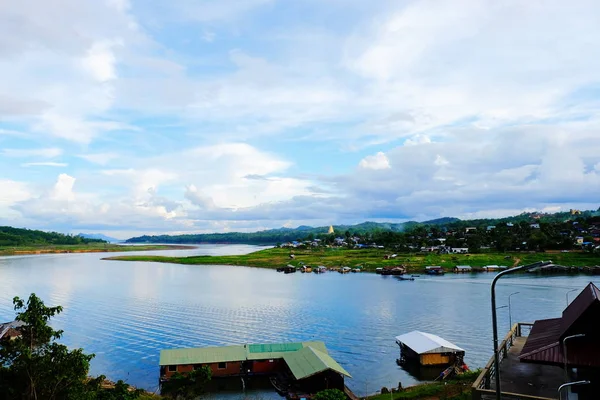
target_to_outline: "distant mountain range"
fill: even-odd
[[[316,227],[304,226],[300,226],[296,228],[279,228],[250,233],[233,232],[229,233],[196,234],[174,235],[165,235],[149,236],[147,235],[131,238],[125,241],[128,243],[235,243],[258,244],[274,244],[280,242],[284,242],[301,239],[311,234],[316,235],[327,234],[329,226]],[[378,231],[384,231],[401,232],[407,229],[420,225],[444,225],[461,221],[460,219],[446,217],[423,222],[409,221],[401,223],[390,223],[366,222],[354,225],[333,225],[334,232],[339,235],[343,235],[347,230],[355,234],[361,234]]]
[[[76,236],[79,236],[88,239],[95,239],[102,240],[106,241],[110,243],[120,242],[121,240],[101,234],[97,233],[80,233]]]
[[[538,222],[547,223],[554,223],[568,219],[587,218],[600,216],[600,209],[596,211],[586,211],[572,210],[568,212],[551,213],[531,212],[503,218],[489,219],[462,220],[458,218],[446,217],[421,222],[411,221],[399,223],[384,223],[368,221],[354,225],[332,225],[336,235],[343,236],[347,230],[352,234],[360,235],[371,232],[401,232],[423,226],[456,229],[463,228],[468,226],[483,227],[504,223]],[[279,228],[250,233],[243,233],[239,232],[200,234],[141,236],[128,239],[126,243],[179,243],[183,244],[204,243],[229,243],[262,244],[268,245],[303,239],[312,236],[328,234],[329,226],[314,227],[306,226],[300,226],[296,228]]]

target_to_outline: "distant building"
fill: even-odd
[[[540,224],[538,223],[533,223],[535,224],[530,224],[530,228],[533,229],[540,229]]]
[[[331,224],[328,230],[328,234],[332,234],[334,233],[334,229],[332,225]]]
[[[451,250],[450,252],[454,254],[464,254],[468,253],[469,249],[467,248],[451,248]]]
[[[570,214],[573,215],[581,215],[581,211],[576,209],[570,209]]]
[[[496,228],[496,226],[487,226],[487,231],[490,231]]]
[[[468,227],[466,228],[465,229],[465,233],[474,233],[478,230],[477,229],[476,227]]]
[[[583,237],[576,237],[576,244],[581,244],[579,245],[583,244],[584,240]]]

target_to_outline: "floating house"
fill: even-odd
[[[330,388],[337,388],[344,391],[344,377],[351,377],[349,373],[342,367],[329,355],[324,343],[319,341],[306,342],[270,344],[250,344],[230,346],[162,350],[160,354],[160,382],[166,381],[176,373],[185,374],[207,365],[211,369],[213,378],[264,376],[286,376],[286,382],[291,382],[296,386],[307,392],[311,393]]]
[[[26,324],[24,322],[15,320],[15,321],[8,322],[4,323],[0,323],[0,340],[4,339],[9,340],[15,339],[21,335],[19,329]]]
[[[466,273],[471,272],[473,271],[471,266],[463,265],[458,265],[453,268],[455,273]]]
[[[506,266],[490,265],[488,265],[483,267],[483,270],[487,272],[493,272],[505,270],[508,268]]]
[[[418,331],[412,331],[412,332],[402,335],[396,337],[396,342],[400,347],[401,354],[397,362],[401,364],[412,362],[425,366],[452,365],[462,365],[465,350],[446,340],[436,335],[431,334]]]
[[[443,275],[444,273],[444,271],[442,267],[440,266],[427,266],[425,269],[426,273],[432,275]]]

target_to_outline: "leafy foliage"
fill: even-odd
[[[314,400],[344,400],[346,399],[346,395],[341,390],[337,389],[328,389],[323,391],[319,392],[314,396]]]
[[[20,336],[10,340],[3,340],[0,350],[0,400],[35,400],[39,399],[50,400],[60,399],[73,400],[115,400],[120,399],[129,400],[137,399],[142,391],[130,389],[128,385],[120,381],[112,388],[105,389],[101,387],[105,377],[101,376],[91,380],[87,377],[90,362],[94,355],[85,354],[82,349],[71,350],[56,341],[61,338],[63,331],[53,329],[48,323],[51,318],[62,312],[62,306],[48,307],[35,294],[31,294],[27,301],[15,296],[13,303],[16,314],[16,320],[25,323],[19,328]]]
[[[47,232],[36,230],[23,229],[4,226],[0,226],[0,247],[5,246],[49,245],[70,245],[94,243],[105,243],[105,240],[86,238],[79,236],[69,235],[53,232]]]
[[[175,399],[185,399],[194,398],[204,393],[206,383],[210,381],[212,377],[212,370],[207,366],[203,366],[185,375],[178,373],[176,373],[170,377],[167,381],[162,384],[161,393],[166,396],[169,396]]]

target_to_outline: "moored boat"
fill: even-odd
[[[339,271],[340,273],[345,274],[350,272],[351,270],[351,268],[349,267],[342,267]]]

